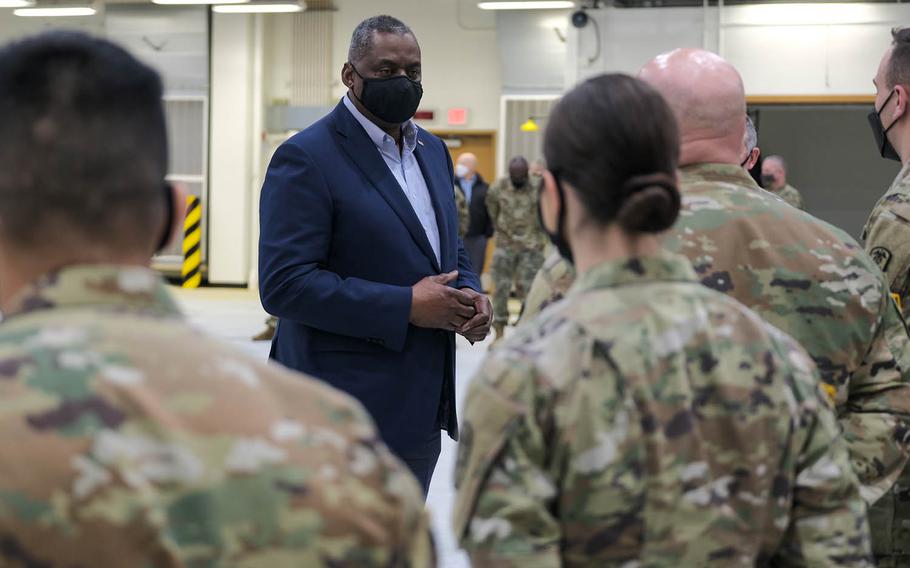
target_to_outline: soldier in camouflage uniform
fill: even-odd
[[[876,205],[865,227],[863,236],[866,250],[885,274],[892,294],[906,318],[910,315],[910,201],[910,146],[907,142],[910,131],[906,108],[907,91],[910,87],[910,29],[893,31],[893,43],[882,57],[874,82],[877,89],[876,101],[870,120],[876,135],[876,142],[883,157],[895,159],[905,164],[892,185]],[[892,490],[872,512],[870,519],[873,529],[873,549],[880,567],[910,566],[910,471],[905,470]],[[903,101],[903,110],[898,109],[898,97]],[[899,90],[904,92],[897,96]]]
[[[456,186],[454,189],[454,193],[459,222],[459,228],[458,233],[460,238],[464,238],[465,235],[469,227],[470,219],[469,206],[466,198],[461,189]]]
[[[762,184],[766,190],[776,195],[793,207],[800,209],[804,209],[803,200],[799,191],[787,182],[787,167],[785,162],[781,156],[772,155],[766,158],[762,164]]]
[[[524,157],[516,157],[509,163],[509,177],[501,179],[490,188],[486,197],[486,203],[490,218],[495,230],[496,242],[491,269],[491,277],[494,283],[493,306],[496,341],[501,339],[508,321],[508,300],[514,281],[518,297],[522,302],[536,273],[542,264],[545,238],[539,227],[537,216],[537,204],[541,181],[539,177],[529,178],[529,164]]]
[[[51,32],[0,49],[0,171],[19,175],[0,175],[0,305],[6,318],[0,327],[0,431],[6,437],[0,448],[0,565],[14,567],[169,567],[432,566],[434,559],[419,486],[379,440],[369,417],[357,402],[317,381],[241,356],[235,348],[206,339],[186,324],[157,274],[146,268],[157,241],[167,242],[166,220],[180,218],[178,207],[163,207],[165,194],[171,203],[183,203],[171,188],[162,191],[167,158],[159,76],[114,44],[80,34]]]
[[[703,284],[734,297],[800,342],[819,366],[824,388],[834,394],[838,415],[866,502],[876,504],[871,511],[873,535],[889,533],[910,522],[910,506],[896,506],[894,492],[907,491],[902,483],[891,488],[907,460],[906,421],[910,412],[909,376],[910,354],[906,329],[895,306],[887,294],[887,284],[871,259],[847,233],[786,205],[760,189],[740,167],[742,119],[738,114],[731,134],[718,133],[719,138],[708,153],[694,156],[684,142],[680,183],[683,200],[681,217],[665,240],[665,246],[690,258]],[[658,61],[673,61],[674,67],[645,67],[643,77],[656,83],[675,109],[683,131],[699,126],[686,121],[700,104],[710,108],[730,108],[729,96],[742,97],[741,80],[735,70],[717,56],[699,51],[680,50]],[[564,278],[560,289],[531,291],[535,297],[558,297],[568,284]],[[735,117],[716,115],[713,124],[726,125]],[[683,94],[701,92],[701,97],[688,101]],[[727,85],[726,92],[706,88]]]
[[[610,75],[592,79],[564,97],[552,112],[544,146],[549,163],[558,168],[560,181],[549,175],[542,205],[547,231],[568,242],[581,274],[565,300],[548,308],[494,351],[471,383],[457,468],[456,532],[477,567],[638,566],[748,566],[765,565],[872,566],[864,505],[828,397],[820,390],[817,369],[804,351],[793,341],[734,300],[700,285],[687,258],[661,251],[654,234],[672,225],[680,208],[673,173],[678,153],[678,138],[671,110],[656,91],[630,76]],[[566,226],[555,220],[568,207]]]

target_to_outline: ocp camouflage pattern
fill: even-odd
[[[155,272],[142,268],[87,266],[70,268],[47,276],[23,293],[0,327],[0,563],[3,567],[100,568],[371,566],[431,566],[435,562],[419,487],[377,438],[375,427],[357,402],[311,379],[251,360],[232,347],[218,344],[186,326]]]
[[[685,167],[679,172],[684,205],[679,221],[667,235],[665,245],[689,258],[704,285],[735,297],[773,325],[795,338],[809,352],[819,369],[824,387],[833,395],[855,471],[859,477],[864,498],[873,504],[889,491],[907,461],[907,420],[910,415],[910,352],[906,328],[891,299],[881,273],[855,240],[839,229],[785,204],[758,187],[749,175],[736,165],[705,164]],[[565,293],[565,279],[549,291],[531,288],[531,296],[554,299]],[[895,512],[887,498],[877,506],[886,508],[879,514],[890,518]],[[910,521],[910,507],[894,520],[896,525]],[[548,261],[550,273],[565,270]],[[538,278],[539,288],[555,278]],[[525,319],[532,317],[530,304],[525,309]]]
[[[811,360],[795,342],[732,299],[700,285],[686,258],[663,253],[657,257],[616,261],[591,269],[573,287],[566,298],[523,325],[489,356],[471,384],[457,466],[456,533],[476,567],[636,566],[658,568],[684,566],[871,566],[866,509],[830,404]]]

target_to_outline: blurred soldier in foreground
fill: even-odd
[[[665,245],[689,258],[703,284],[731,295],[801,343],[818,365],[825,389],[833,396],[864,499],[871,505],[888,493],[907,461],[907,419],[910,414],[910,387],[906,378],[910,365],[910,350],[907,333],[878,268],[853,239],[839,229],[787,205],[763,191],[741,167],[746,102],[740,76],[731,65],[718,56],[699,50],[678,50],[658,57],[642,70],[641,76],[665,95],[679,121],[681,133],[680,187],[683,198],[681,217],[666,238]],[[893,508],[890,496],[871,512],[910,521],[910,513]],[[535,297],[548,299],[565,293],[555,288],[551,293],[531,291]],[[526,305],[525,318],[534,316]]]
[[[496,236],[496,243],[491,270],[491,276],[494,283],[493,304],[493,326],[496,332],[496,341],[502,339],[509,318],[508,299],[514,282],[517,297],[523,301],[537,272],[543,263],[544,236],[539,227],[537,212],[538,193],[542,182],[542,177],[530,178],[528,163],[524,157],[515,157],[509,163],[509,176],[500,180],[490,188],[486,199],[486,203]]]
[[[675,184],[679,137],[671,109],[652,87],[626,75],[604,75],[588,81],[565,96],[551,112],[544,148],[551,171],[541,198],[541,218],[559,252],[573,259],[581,276],[566,296],[495,349],[470,386],[457,469],[456,532],[476,566],[514,567],[601,566],[761,566],[768,565],[871,566],[866,512],[831,405],[809,356],[793,341],[734,300],[701,285],[687,258],[663,251],[656,235],[674,225],[681,199]]]
[[[865,249],[886,275],[892,295],[901,307],[905,318],[910,317],[910,202],[910,158],[910,121],[906,120],[910,101],[910,28],[893,31],[893,42],[882,58],[874,81],[877,91],[875,106],[869,118],[882,157],[900,161],[904,166],[889,189],[876,205],[864,229]],[[873,531],[873,550],[879,565],[885,567],[910,566],[910,471],[905,471],[893,489],[872,512],[870,520]]]
[[[182,200],[164,181],[168,155],[161,82],[156,73],[113,44],[76,33],[53,32],[14,43],[0,50],[0,227],[0,306],[6,318],[0,328],[0,428],[4,441],[0,446],[0,565],[40,567],[255,567],[432,565],[432,551],[419,487],[377,438],[376,430],[358,403],[318,382],[241,356],[235,348],[208,340],[186,324],[158,275],[147,268],[154,250],[167,243]]]
[[[762,173],[761,177],[763,187],[768,191],[778,196],[790,205],[799,209],[804,209],[803,200],[799,191],[787,182],[787,168],[786,163],[781,156],[773,155],[766,158],[762,164]]]

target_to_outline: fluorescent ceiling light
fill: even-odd
[[[86,6],[56,6],[54,7],[48,7],[22,8],[14,10],[14,15],[22,17],[68,17],[91,16],[97,14],[94,8]]]
[[[34,6],[34,2],[30,0],[0,0],[0,8],[22,8]]]
[[[214,12],[225,14],[267,13],[291,13],[302,12],[306,7],[304,3],[295,3],[283,2],[281,3],[251,3],[228,5],[216,5],[212,8]]]
[[[250,0],[152,0],[153,4],[164,5],[200,5],[223,4],[236,4],[248,2]]]
[[[575,7],[575,2],[571,1],[534,0],[528,1],[506,1],[478,2],[478,8],[485,10],[527,10],[550,9],[567,9]]]

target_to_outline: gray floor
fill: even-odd
[[[230,342],[257,358],[266,359],[269,351],[269,342],[252,342],[250,338],[263,329],[266,315],[263,311],[255,294],[245,290],[223,289],[202,289],[190,291],[175,289],[178,300],[194,325],[215,336]],[[467,568],[469,564],[464,554],[457,549],[451,530],[451,515],[454,492],[452,477],[455,460],[455,443],[444,436],[441,457],[429,493],[427,505],[432,517],[441,568]],[[458,404],[460,409],[469,380],[484,357],[491,340],[472,346],[459,336],[457,356],[458,393]]]

